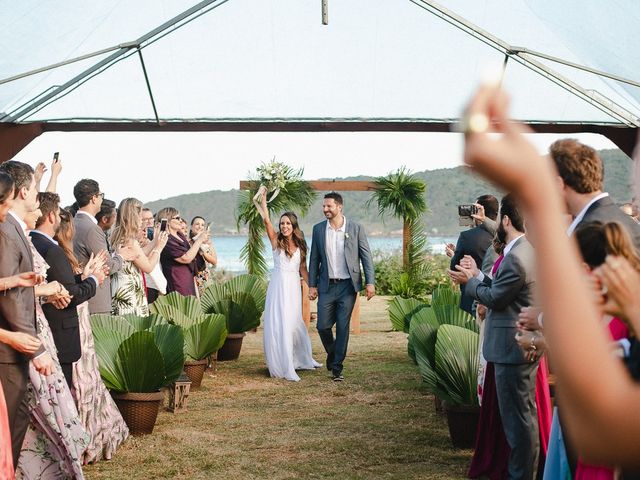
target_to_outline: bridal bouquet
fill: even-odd
[[[256,169],[257,176],[260,183],[260,187],[254,197],[254,201],[259,203],[263,194],[271,193],[268,203],[272,201],[277,197],[280,192],[288,183],[301,177],[301,171],[295,171],[284,163],[275,161],[275,159],[268,163],[264,163]]]

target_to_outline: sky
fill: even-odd
[[[454,167],[462,164],[462,135],[454,133],[335,132],[329,133],[231,133],[227,132],[195,133],[77,133],[49,132],[37,138],[13,158],[34,166],[40,161],[49,166],[54,152],[59,151],[63,170],[57,186],[64,206],[73,202],[73,185],[82,178],[96,179],[108,198],[117,202],[131,196],[147,202],[183,194],[215,190],[237,189],[240,181],[248,178],[262,162],[269,162],[273,157],[295,168],[304,168],[304,178],[308,180],[364,175],[381,176],[404,166],[415,172]],[[598,149],[616,148],[607,138],[593,134],[571,135]],[[567,135],[536,134],[528,136],[542,154],[555,139]],[[42,184],[44,189],[50,175],[47,171]]]

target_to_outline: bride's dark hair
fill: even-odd
[[[305,262],[307,251],[307,244],[303,233],[300,228],[296,214],[292,212],[286,212],[281,215],[278,226],[283,217],[287,217],[290,221],[292,225],[292,239],[295,245],[300,249],[301,257],[301,262]],[[278,247],[285,252],[290,258],[292,254],[288,249],[288,244],[287,240],[281,232],[279,228],[278,230],[277,243]]]

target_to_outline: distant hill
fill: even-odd
[[[464,167],[414,172],[427,183],[426,198],[430,211],[425,217],[427,229],[431,234],[454,235],[460,231],[457,222],[457,204],[471,202],[480,195],[487,193],[500,194],[495,188],[480,178],[470,173]],[[178,209],[185,218],[189,220],[196,215],[200,215],[212,222],[212,231],[214,235],[238,233],[235,218],[238,190],[214,191],[187,194],[151,202],[145,204],[155,212],[163,207],[172,206]],[[345,200],[345,215],[363,224],[370,234],[387,234],[398,233],[402,227],[400,221],[391,217],[379,218],[375,202],[368,209],[365,205],[371,194],[365,192],[342,192]],[[629,202],[632,195],[630,186],[632,167],[632,162],[621,150],[614,149],[599,151],[605,165],[605,188],[617,203]],[[309,231],[313,224],[322,219],[322,196],[319,195],[307,216],[301,219],[302,230]],[[372,177],[356,177],[340,178],[340,180],[370,180]]]

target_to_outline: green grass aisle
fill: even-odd
[[[216,372],[206,372],[202,389],[189,395],[187,412],[176,414],[161,411],[153,435],[129,439],[111,461],[106,461],[84,468],[88,479],[358,479],[464,479],[471,452],[452,449],[445,418],[435,414],[433,398],[419,389],[419,372],[406,355],[406,335],[391,331],[386,312],[387,298],[376,297],[370,302],[363,301],[361,313],[362,334],[351,336],[343,383],[332,382],[326,369],[301,373],[301,381],[296,383],[270,379],[263,361],[261,331],[246,335],[239,361],[218,363]],[[311,336],[316,360],[324,364],[323,350],[312,323]]]

